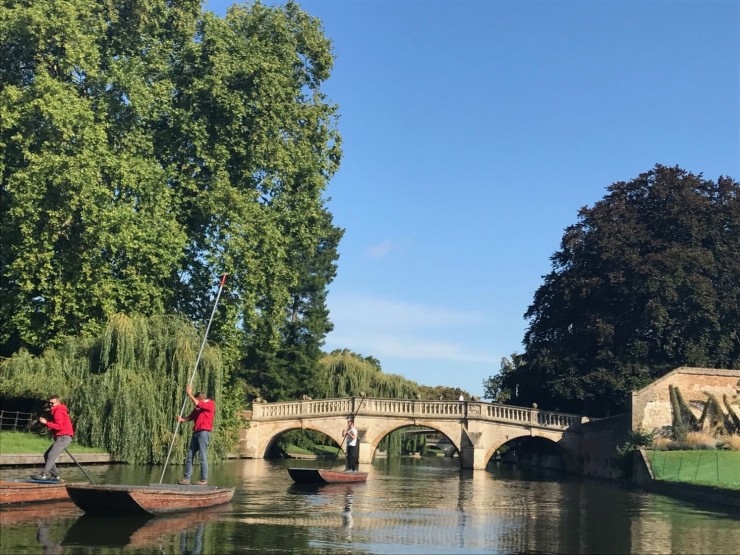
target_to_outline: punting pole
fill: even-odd
[[[339,446],[331,465],[329,468],[330,471],[332,469],[335,463],[347,437],[347,435],[345,435],[342,440],[341,444]],[[359,404],[351,418],[353,422],[360,409],[364,404],[366,395],[363,391],[360,404]]]
[[[92,479],[87,473],[84,469],[69,451],[65,448],[64,450],[67,454],[80,469],[88,480],[92,485],[96,485],[94,481]]]
[[[195,377],[200,360],[205,347],[207,338],[216,310],[228,274],[224,273],[222,276],[220,284],[209,321],[206,328],[199,352],[197,356],[193,371],[187,384],[191,385]],[[178,418],[176,425],[160,479],[159,483],[162,483],[171,454],[180,424],[179,419]],[[187,395],[184,399],[179,415],[181,418],[184,413],[187,402]]]

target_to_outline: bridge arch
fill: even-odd
[[[548,437],[551,434],[533,433],[520,433],[516,434],[512,434],[502,441],[490,447],[484,457],[486,467],[494,454],[502,447],[511,443],[515,443],[519,440],[541,440],[546,442],[552,447],[554,452],[559,456],[563,463],[565,470],[569,472],[576,472],[578,468],[577,462],[568,448],[561,444],[558,440]]]
[[[459,435],[459,425],[450,427],[442,425],[437,422],[430,422],[422,420],[409,420],[405,421],[381,424],[372,430],[372,439],[367,441],[369,445],[370,457],[372,459],[379,444],[387,435],[397,430],[408,427],[423,427],[428,428],[443,435],[448,438],[455,448],[460,452]]]
[[[576,469],[582,431],[581,426],[582,416],[475,401],[433,401],[369,398],[364,397],[298,401],[281,403],[258,403],[253,406],[250,425],[243,433],[240,443],[240,456],[247,458],[263,458],[269,445],[275,437],[293,429],[308,429],[323,433],[341,445],[341,433],[348,415],[356,414],[356,426],[360,434],[360,463],[370,463],[380,440],[394,430],[409,426],[423,426],[434,430],[446,436],[458,451],[462,468],[484,469],[497,448],[518,437],[542,437],[555,443],[566,455],[564,459],[569,468]]]
[[[315,420],[301,421],[297,420],[280,422],[268,429],[264,429],[259,435],[255,437],[256,441],[254,447],[254,456],[248,458],[264,458],[274,441],[287,432],[294,430],[309,430],[322,433],[330,438],[339,446],[343,444],[343,439],[341,435],[341,431],[346,425],[346,418],[338,418],[340,419],[322,420]]]

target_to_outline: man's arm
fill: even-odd
[[[186,392],[189,397],[193,403],[197,406],[199,404],[199,400],[193,395],[192,389],[192,385],[188,384],[186,388]]]

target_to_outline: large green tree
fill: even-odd
[[[724,176],[714,182],[676,167],[658,166],[628,182],[617,182],[608,188],[609,193],[592,207],[580,210],[578,222],[565,230],[560,250],[551,257],[553,268],[535,294],[534,299],[525,316],[530,320],[524,340],[524,353],[504,365],[499,379],[491,385],[490,395],[510,396],[512,402],[524,405],[537,402],[540,407],[603,415],[627,410],[630,392],[678,366],[740,368],[740,183]]]
[[[287,307],[284,322],[280,330],[281,337],[280,346],[276,352],[263,342],[268,336],[264,333],[260,343],[258,334],[253,334],[254,340],[248,345],[241,375],[250,386],[272,400],[296,399],[305,394],[312,393],[319,378],[320,362],[325,336],[333,329],[326,304],[327,286],[335,276],[336,269],[337,250],[343,231],[332,224],[331,214],[324,212],[324,229],[320,235],[322,239],[313,251],[295,249],[291,251],[295,257],[291,265],[301,270],[298,282],[291,290],[291,300]]]
[[[8,356],[23,346],[39,353],[47,345],[60,344],[64,336],[94,337],[114,312],[154,314],[177,312],[199,322],[208,318],[216,275],[231,274],[211,336],[221,342],[225,361],[241,360],[247,344],[260,344],[265,359],[280,358],[294,299],[312,273],[332,279],[336,249],[319,261],[315,254],[325,242],[336,244],[338,231],[330,222],[324,196],[326,184],[338,167],[340,151],[336,109],[320,91],[333,65],[331,46],[317,21],[291,2],[271,8],[258,3],[232,6],[224,18],[202,10],[198,0],[135,0],[117,3],[106,0],[15,1],[0,4],[0,354]],[[317,297],[313,334],[328,329],[328,317]],[[307,274],[304,261],[313,260],[314,268]]]

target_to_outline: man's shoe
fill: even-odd
[[[198,485],[204,486],[208,484],[208,481],[206,480],[201,480],[197,482],[197,486]]]
[[[178,484],[183,485],[190,485],[190,480],[188,479],[181,479],[178,483]]]
[[[44,473],[42,471],[42,473],[31,475],[31,479],[36,480],[50,480],[51,478]]]

